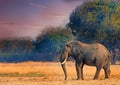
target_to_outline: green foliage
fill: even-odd
[[[73,34],[76,35],[77,39],[78,39],[85,42],[94,42],[98,41],[96,42],[108,43],[113,44],[112,42],[118,42],[116,41],[119,40],[120,40],[120,35],[119,37],[120,33],[120,3],[113,0],[91,0],[87,2],[86,2],[81,5],[77,7],[76,8],[71,14],[69,20],[70,18],[70,22],[66,25],[70,28],[71,28]],[[111,39],[112,41],[111,43]]]
[[[8,39],[0,41],[0,62],[14,62],[31,61],[54,61],[58,58],[56,56],[60,53],[61,49],[65,43],[71,40],[72,38],[73,40],[73,36],[70,30],[63,28],[48,28],[48,29],[43,31],[36,39],[36,41],[31,40],[30,38],[20,39]]]
[[[62,47],[63,47],[65,43],[73,39],[71,38],[73,37],[71,33],[68,29],[56,28],[49,28],[51,29],[44,32],[43,33],[42,35],[38,36],[36,43],[36,49],[39,53],[40,54],[44,54],[42,55],[45,59],[45,56],[47,60],[51,60],[49,59],[54,60],[55,60],[55,58],[60,52]]]
[[[0,43],[0,51],[3,52],[3,53],[8,51],[9,52],[13,52],[17,53],[24,52],[24,53],[29,52],[34,48],[33,44],[32,39],[28,38],[22,39],[24,38],[20,39],[11,39],[1,40]]]

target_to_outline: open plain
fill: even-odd
[[[84,79],[86,80],[76,80],[76,72],[74,62],[67,62],[66,65],[67,70],[68,74],[68,78],[65,82],[64,77],[64,75],[61,66],[59,62],[25,62],[21,63],[0,63],[0,85],[120,85],[120,65],[111,65],[111,75],[109,79],[105,79],[104,76],[104,72],[102,69],[100,73],[100,78],[97,80],[93,80],[93,79],[96,69],[95,67],[87,66],[85,64],[84,69]]]

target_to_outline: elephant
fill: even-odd
[[[99,43],[87,44],[80,41],[74,40],[75,41],[71,41],[67,43],[66,43],[61,52],[60,57],[60,62],[65,76],[65,80],[67,80],[67,75],[66,66],[65,64],[67,60],[69,57],[73,57],[74,61],[75,59],[75,64],[77,75],[77,79],[80,80],[84,80],[83,73],[83,67],[85,64],[89,66],[94,66],[96,67],[96,71],[95,75],[93,79],[97,79],[99,78],[99,74],[102,68],[104,69],[105,77],[105,78],[109,78],[111,72],[110,69],[110,53],[108,49],[103,45]]]

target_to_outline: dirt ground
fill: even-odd
[[[0,85],[120,85],[120,65],[111,65],[111,75],[109,79],[105,79],[104,76],[104,72],[105,71],[101,70],[100,77],[98,80],[92,80],[94,76],[96,69],[95,67],[87,66],[85,64],[84,69],[84,79],[86,80],[76,80],[76,72],[74,62],[67,62],[66,65],[67,70],[68,74],[68,80],[65,81],[64,79],[64,75],[61,67],[59,62],[25,62],[23,63],[0,63]]]

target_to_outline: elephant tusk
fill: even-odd
[[[64,64],[65,63],[67,59],[65,57],[65,60],[60,64]]]

